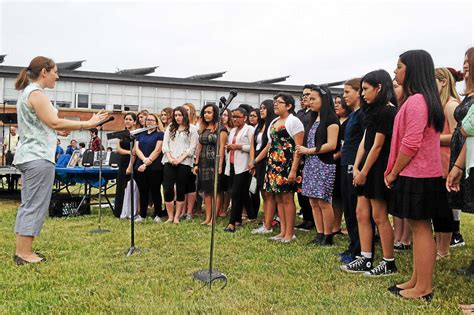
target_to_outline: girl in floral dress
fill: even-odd
[[[279,116],[271,123],[268,133],[268,137],[269,141],[262,154],[258,156],[255,162],[257,163],[263,158],[267,157],[267,166],[264,185],[264,190],[270,193],[269,196],[265,202],[277,203],[281,229],[279,234],[270,239],[287,243],[295,239],[294,232],[294,226],[296,210],[294,200],[294,193],[300,189],[301,177],[299,174],[299,167],[300,157],[296,152],[296,146],[302,144],[304,135],[304,127],[300,120],[293,115],[295,104],[295,100],[290,94],[280,93],[274,97],[274,112]]]

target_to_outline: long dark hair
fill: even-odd
[[[441,132],[444,124],[444,115],[442,106],[435,79],[435,70],[433,60],[429,53],[423,50],[411,50],[404,53],[399,56],[400,61],[406,66],[405,76],[403,84],[403,90],[406,97],[418,93],[422,94],[424,97],[428,107],[428,126],[434,127],[437,132]]]
[[[250,115],[253,113],[255,113],[257,117],[257,126],[261,120],[260,114],[260,110],[256,108],[252,108],[249,112],[249,115],[248,124],[251,125],[250,120]]]
[[[228,117],[227,125],[231,130],[234,126],[233,125],[232,115],[232,111],[228,108],[224,111],[227,113]],[[224,124],[223,127],[225,127]]]
[[[317,129],[315,136],[315,146],[318,152],[323,144],[327,143],[327,121],[332,120],[338,122],[339,120],[335,112],[333,98],[330,91],[327,87],[323,86],[313,85],[310,90],[317,92],[320,96],[322,101],[320,110],[318,114],[320,118],[319,126]]]
[[[341,99],[340,100],[341,105],[342,109],[346,112],[346,117],[352,112],[352,108],[350,107],[349,107],[344,98],[342,95],[335,95],[334,98],[334,104],[337,98]]]
[[[29,84],[31,80],[37,80],[43,68],[48,72],[49,72],[54,68],[56,64],[52,59],[42,56],[38,56],[33,58],[30,63],[28,67],[22,69],[17,78],[15,84],[15,90],[22,90],[26,88]]]
[[[209,107],[212,107],[213,111],[213,115],[211,123],[215,124],[214,125],[214,130],[212,130],[213,132],[216,130],[219,118],[219,111],[218,107],[214,104],[209,104],[204,105],[202,109],[201,108],[200,116],[201,120],[200,125],[200,132],[202,133],[209,125],[209,123],[205,121],[204,116],[205,109]]]
[[[375,124],[376,120],[379,118],[379,114],[384,107],[388,104],[391,103],[396,106],[398,103],[395,96],[392,78],[388,72],[384,70],[376,70],[366,74],[361,80],[360,85],[360,91],[363,91],[362,86],[364,82],[371,86],[377,88],[380,84],[380,90],[372,103],[368,104],[362,96],[360,97],[361,105],[362,110],[365,112],[365,123],[367,126]]]
[[[131,117],[134,123],[135,126],[137,120],[137,116],[136,114],[132,112],[127,112],[129,113],[125,113],[124,117],[124,121],[126,117],[129,116]],[[133,130],[133,125],[132,128]]]
[[[266,109],[267,113],[267,115],[265,119],[260,118],[258,123],[255,129],[254,136],[254,143],[256,147],[257,139],[258,135],[263,128],[265,130],[262,135],[262,144],[261,148],[263,148],[267,145],[268,141],[268,138],[267,131],[271,123],[278,116],[274,113],[274,109],[273,100],[269,99],[262,101],[261,106],[263,105]]]
[[[173,110],[172,121],[170,125],[169,126],[170,134],[170,138],[173,139],[175,138],[177,130],[178,130],[179,126],[174,116],[174,113],[178,111],[182,114],[183,118],[183,124],[185,127],[185,131],[189,137],[190,132],[189,130],[190,124],[189,117],[187,112],[185,108],[181,106],[178,106]]]

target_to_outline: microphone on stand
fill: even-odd
[[[237,96],[238,92],[235,90],[231,90],[229,94],[229,96],[226,101],[225,104],[225,106],[229,106],[229,105],[236,96]]]
[[[223,95],[219,100],[221,105],[224,106],[226,104],[227,100]]]

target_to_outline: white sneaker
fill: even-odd
[[[159,216],[155,216],[154,221],[156,223],[161,223],[162,221],[160,217]]]
[[[136,223],[140,223],[144,221],[144,217],[143,219],[140,215],[136,215],[134,220]]]
[[[265,234],[272,233],[273,231],[273,229],[267,229],[263,224],[261,227],[253,229],[251,232],[253,234]]]
[[[186,214],[185,217],[186,220],[191,220],[193,218],[192,214]]]

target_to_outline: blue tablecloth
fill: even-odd
[[[98,189],[99,185],[99,167],[87,167],[89,168],[82,167],[66,168],[60,167],[56,167],[56,177],[61,183],[66,184],[78,183],[83,184],[87,184]],[[118,168],[104,167],[102,169],[102,182],[100,186],[104,187],[109,180],[117,178],[118,172]]]

